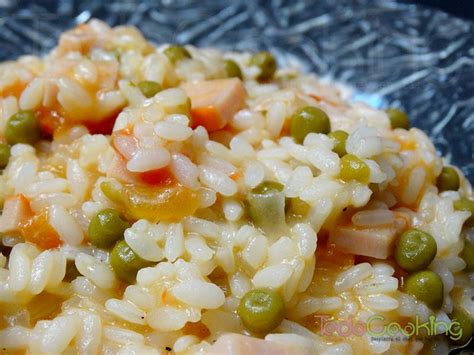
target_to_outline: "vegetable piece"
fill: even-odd
[[[240,302],[237,312],[244,326],[251,331],[257,333],[264,333],[269,332],[278,326],[284,318],[284,303],[283,299],[278,292],[272,290],[260,289],[256,289],[246,293]]]
[[[241,79],[242,79],[242,73],[240,68],[236,62],[232,60],[229,59],[224,61],[227,75],[229,78],[235,77]]]
[[[165,186],[173,184],[175,181],[174,177],[168,166],[165,167],[144,172],[138,174],[141,181],[145,183],[150,185],[161,186]]]
[[[113,181],[105,181],[100,184],[100,188],[103,194],[111,201],[118,204],[124,203],[123,202],[122,190],[120,184],[112,182]]]
[[[250,66],[256,66],[260,69],[260,73],[257,77],[257,80],[262,81],[266,81],[272,79],[276,71],[277,65],[275,58],[268,52],[264,51],[256,53],[251,57],[250,62]]]
[[[465,198],[461,198],[461,199],[454,201],[453,205],[456,210],[462,211],[466,211],[471,213],[471,215],[465,223],[469,225],[474,224],[474,200],[472,200]]]
[[[411,229],[404,232],[400,237],[397,244],[395,252],[395,258],[399,266],[410,272],[419,271],[425,269],[432,261],[435,257],[437,252],[437,244],[433,237],[429,234],[417,229]]]
[[[453,312],[451,313],[450,318],[453,322],[457,322],[459,324],[453,324],[450,326],[449,333],[450,340],[454,343],[458,345],[464,345],[470,340],[473,335],[474,331],[473,321],[469,315],[463,310],[459,308],[454,308]]]
[[[6,125],[5,132],[5,137],[9,145],[13,145],[19,143],[34,145],[40,138],[40,126],[39,121],[34,112],[30,111],[20,111],[12,116],[8,121]]]
[[[21,234],[25,240],[35,244],[42,249],[50,249],[55,248],[60,246],[61,242],[59,236],[56,231],[49,223],[49,218],[47,209],[42,211],[42,212],[30,218],[26,223],[22,224],[21,228]]]
[[[291,116],[290,132],[293,137],[297,143],[303,143],[305,137],[310,133],[322,133],[326,134],[330,132],[330,122],[329,118],[325,112],[318,108],[311,106],[307,106],[294,113],[292,117]]]
[[[52,137],[59,128],[64,125],[65,120],[57,111],[42,107],[38,109],[37,108],[36,112],[41,132],[47,136]],[[56,100],[56,97],[53,99]]]
[[[171,187],[152,187],[132,185],[126,185],[123,190],[124,202],[127,210],[127,214],[133,219],[147,219],[155,223],[159,221],[174,221],[179,220],[194,213],[200,205],[200,195],[189,189],[178,185]]]
[[[382,259],[386,259],[391,255],[397,234],[397,229],[394,227],[386,227],[361,229],[350,227],[339,226],[330,231],[329,244],[334,244],[340,251],[351,254],[366,256]]]
[[[187,58],[191,58],[190,54],[184,47],[176,45],[170,45],[164,52],[164,53],[173,64],[174,64],[182,60]]]
[[[157,94],[158,92],[162,90],[162,89],[161,85],[157,82],[153,81],[142,81],[137,84],[137,86],[142,93],[146,98],[150,98]]]
[[[466,265],[465,271],[471,272],[474,271],[474,242],[467,239],[466,238],[463,250],[461,254],[462,259],[465,261]]]
[[[12,233],[19,232],[21,225],[29,220],[33,216],[33,212],[31,209],[29,201],[24,195],[18,194],[7,198],[4,203],[2,216],[1,214],[0,219],[0,232],[5,233]]]
[[[413,296],[419,301],[424,303],[432,309],[439,309],[443,303],[443,284],[441,278],[434,272],[426,270],[427,271],[420,271],[410,275],[405,281],[404,288],[405,292]]]
[[[449,190],[458,190],[460,186],[460,180],[459,176],[457,172],[454,168],[450,167],[443,167],[443,168],[440,175],[438,176],[437,181],[437,186],[440,192],[446,191]]]
[[[345,146],[346,145],[346,141],[348,137],[348,133],[344,131],[340,130],[339,130],[328,133],[330,134],[327,135],[334,140],[335,144],[332,150],[341,157],[342,157],[347,154]]]
[[[285,225],[285,200],[284,187],[282,184],[272,181],[264,181],[252,190],[247,197],[249,205],[249,214],[256,226],[262,228],[265,232],[269,233],[283,229]]]
[[[222,129],[234,115],[238,111],[244,107],[246,94],[242,81],[237,78],[231,78],[227,79],[222,79],[192,83],[185,83],[183,87],[190,99],[192,104],[191,113],[194,128],[201,125],[210,132]]]
[[[294,197],[296,198],[291,198],[287,200],[286,206],[285,204],[286,211],[284,212],[288,215],[291,215],[295,217],[306,217],[310,210],[310,205],[306,202],[302,200],[298,197]]]
[[[125,230],[130,227],[129,223],[121,218],[120,214],[115,210],[110,208],[101,211],[94,216],[91,220],[88,229],[88,237],[92,244],[101,248],[107,248],[111,246],[120,239],[122,239]]]
[[[5,168],[8,164],[10,156],[10,147],[9,145],[4,143],[0,143],[0,169],[1,169]]]
[[[398,128],[402,128],[408,130],[410,127],[410,122],[408,116],[402,111],[398,109],[394,108],[387,108],[386,112],[390,120],[391,125],[392,129]]]
[[[368,183],[370,175],[370,169],[366,163],[362,160],[356,156],[351,154],[345,154],[341,159],[341,163],[340,178],[346,181],[354,180],[358,181],[362,183]]]
[[[151,266],[152,263],[144,260],[137,255],[123,239],[115,244],[110,255],[110,264],[118,278],[127,283],[131,284],[135,282],[136,275],[139,270],[145,267]]]

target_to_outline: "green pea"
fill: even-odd
[[[137,84],[137,85],[140,90],[144,96],[148,98],[152,97],[162,90],[162,89],[161,85],[157,82],[153,81],[142,81]]]
[[[457,172],[454,168],[450,167],[443,167],[443,168],[440,175],[438,176],[437,181],[437,186],[440,192],[446,191],[449,190],[458,190],[460,186],[460,180],[459,176]]]
[[[280,294],[275,291],[263,289],[256,289],[246,293],[240,302],[237,312],[244,326],[249,330],[256,333],[265,333],[271,331],[279,325],[283,319],[284,315],[284,302]]]
[[[365,184],[369,181],[370,173],[370,169],[366,163],[362,160],[356,156],[351,154],[346,154],[341,158],[340,177],[342,179],[345,181],[355,180]]]
[[[432,261],[435,257],[437,252],[437,244],[433,237],[429,234],[417,229],[411,229],[404,232],[400,237],[396,246],[395,253],[395,259],[400,267],[410,272],[422,270],[426,268]]]
[[[461,198],[461,199],[454,201],[453,205],[456,210],[462,211],[466,211],[471,213],[471,215],[465,223],[469,225],[474,224],[474,200],[472,200],[465,198]]]
[[[427,271],[421,271],[411,274],[405,281],[404,288],[405,292],[413,296],[419,301],[424,303],[432,309],[439,309],[443,303],[443,284],[441,278],[434,272],[425,270]]]
[[[177,63],[177,62],[187,58],[191,58],[191,56],[189,52],[183,47],[176,45],[170,45],[164,52],[164,53],[172,63]]]
[[[254,54],[250,60],[250,66],[256,66],[260,69],[260,73],[257,78],[257,80],[262,81],[266,81],[272,79],[277,68],[277,64],[275,59],[269,52],[263,51]]]
[[[144,260],[137,255],[128,245],[124,240],[121,240],[116,243],[110,255],[110,264],[118,278],[125,282],[130,284],[134,283],[136,276],[137,272],[141,269],[152,265],[152,263]]]
[[[105,209],[96,214],[91,221],[88,228],[88,233],[89,239],[93,245],[102,248],[107,248],[111,246],[120,239],[122,239],[125,230],[130,227],[129,223],[121,218],[120,214],[115,209]]]
[[[264,181],[256,187],[252,189],[248,196],[249,214],[256,226],[261,228],[266,232],[272,232],[283,228],[285,224],[285,195],[283,191],[284,187],[282,184],[272,181]]]
[[[9,145],[13,145],[19,143],[23,143],[32,145],[39,141],[41,132],[39,122],[34,112],[30,111],[20,111],[14,115],[8,120],[5,131],[5,137]]]
[[[4,143],[0,143],[0,169],[1,169],[5,168],[8,164],[10,156],[10,147],[9,145]]]
[[[341,130],[337,130],[329,133],[328,136],[332,138],[335,142],[335,144],[332,150],[341,157],[347,154],[346,149],[346,141],[348,137],[349,136],[347,132]]]
[[[474,242],[471,241],[465,238],[465,242],[463,250],[461,254],[462,259],[465,261],[466,265],[465,271],[471,272],[474,271]]]
[[[302,143],[305,137],[310,133],[319,133],[328,134],[330,131],[330,122],[329,118],[326,113],[318,108],[311,106],[306,106],[293,114],[291,118],[290,129],[290,133],[297,143]]]
[[[242,73],[240,68],[236,62],[232,60],[225,60],[225,65],[227,76],[228,77],[236,77],[240,79],[242,79]]]
[[[410,122],[408,116],[402,111],[398,109],[394,108],[387,108],[386,112],[390,120],[391,125],[392,129],[398,128],[402,128],[408,130],[410,127]]]
[[[463,310],[455,307],[450,317],[453,322],[449,329],[448,336],[452,342],[458,345],[464,345],[470,340],[473,335],[474,329],[473,325],[473,321],[469,315]]]

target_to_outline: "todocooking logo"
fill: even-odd
[[[373,339],[381,341],[398,341],[405,340],[413,336],[417,337],[432,336],[443,333],[455,341],[461,339],[463,333],[459,322],[455,320],[449,322],[437,321],[435,316],[429,316],[428,321],[422,322],[417,314],[414,320],[401,323],[397,322],[391,322],[384,325],[385,317],[378,315],[373,315],[364,322],[358,320],[354,320],[351,316],[346,320],[331,320],[331,317],[327,315],[318,315],[313,318],[319,322],[319,333],[323,336],[340,336],[340,337],[369,335]]]

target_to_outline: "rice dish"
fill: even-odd
[[[132,26],[111,27],[96,19],[63,33],[56,48],[44,57],[25,56],[0,64],[0,201],[4,207],[0,221],[0,347],[5,353],[231,354],[346,354],[369,353],[416,354],[431,348],[444,354],[450,347],[466,343],[471,337],[474,314],[474,241],[472,188],[461,172],[438,156],[430,139],[419,129],[409,127],[406,115],[395,109],[383,111],[352,100],[349,88],[291,68],[279,68],[270,53],[223,53],[215,49],[199,49],[192,46],[152,45]],[[411,332],[406,325],[437,321],[435,328]]]

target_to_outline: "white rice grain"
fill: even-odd
[[[260,287],[267,288],[276,289],[284,285],[286,281],[290,278],[293,271],[292,267],[286,264],[279,265],[275,265],[267,267],[258,271],[253,277],[252,282],[255,287]]]
[[[71,215],[63,206],[59,205],[52,205],[50,208],[49,218],[49,222],[51,226],[55,229],[62,241],[68,244],[73,245],[80,245],[84,237],[82,230],[80,226],[75,219]]]
[[[157,123],[156,122],[154,129],[156,134],[161,138],[172,141],[183,141],[189,138],[192,134],[192,129],[179,123],[172,122],[166,121],[162,121]]]
[[[26,88],[25,88],[20,96],[19,101],[19,105],[21,110],[34,110],[40,106],[43,99],[44,91],[44,79],[40,78],[36,78],[28,84]]]
[[[131,323],[145,325],[145,317],[146,313],[140,309],[130,302],[116,299],[109,299],[105,304],[106,309],[113,314],[122,319]]]
[[[115,275],[111,268],[109,264],[102,262],[91,256],[84,253],[81,253],[76,256],[75,263],[77,269],[80,273],[94,282],[98,287],[105,289],[110,289],[116,286],[116,280]]]
[[[162,168],[168,165],[171,159],[169,152],[165,148],[161,147],[155,147],[152,149],[139,149],[127,163],[127,169],[132,172],[143,172],[151,170],[158,169]]]
[[[221,307],[225,300],[225,296],[222,290],[217,285],[199,280],[187,280],[189,281],[184,281],[175,286],[171,289],[171,293],[180,301],[194,307],[208,309],[215,309]]]
[[[353,287],[355,284],[372,275],[373,271],[372,266],[368,263],[362,263],[354,266],[342,272],[338,277],[335,283],[334,290],[339,293],[347,290]]]

